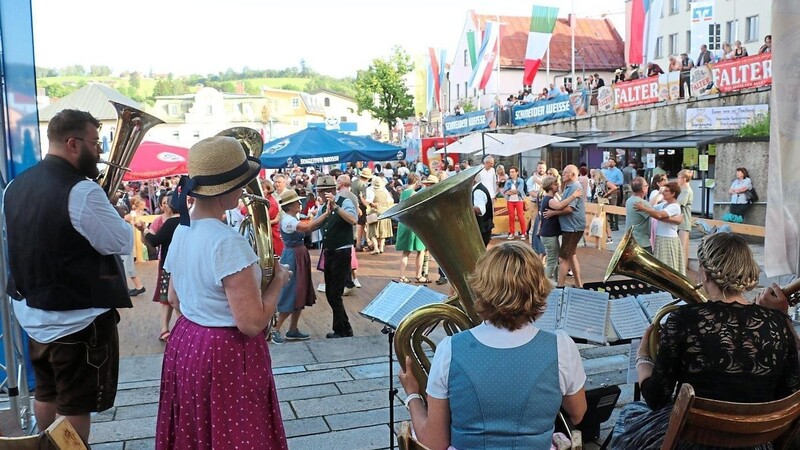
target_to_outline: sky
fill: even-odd
[[[359,69],[366,69],[373,58],[389,56],[392,46],[399,45],[412,55],[423,52],[429,47],[447,49],[451,60],[463,29],[468,10],[489,14],[528,16],[534,4],[560,7],[559,16],[566,17],[573,2],[577,17],[599,17],[607,13],[624,39],[624,0],[458,0],[405,0],[401,2],[386,2],[379,0],[342,0],[338,1],[306,0],[191,0],[141,0],[129,1],[87,0],[32,0],[36,66],[59,68],[80,63],[88,70],[90,65],[107,65],[116,73],[135,70],[145,73],[172,73],[178,75],[219,73],[229,69],[281,69],[299,65],[302,58],[310,68],[320,73],[337,77],[354,76]]]

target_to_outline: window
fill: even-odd
[[[169,115],[176,116],[178,113],[178,109],[176,104],[170,104],[169,107]]]
[[[669,54],[672,55],[677,55],[678,52],[679,54],[678,47],[678,34],[676,33],[674,34],[670,34],[669,37]]]
[[[739,39],[738,32],[738,20],[734,20],[726,22],[725,31],[725,41],[732,44]]]
[[[673,15],[678,14],[679,8],[679,0],[671,0],[670,5],[670,15]]]
[[[759,20],[758,16],[751,16],[746,18],[746,41],[750,42],[759,41]]]
[[[348,121],[347,118],[347,116],[341,116],[339,120],[340,120],[340,123],[344,123]]]
[[[298,120],[292,120],[292,126],[295,127],[299,127],[300,125],[300,121]]]
[[[460,99],[460,84],[456,84],[457,95],[456,98],[459,99]]]
[[[300,104],[300,99],[298,98],[292,98],[291,101],[291,107],[294,108],[299,108]]]
[[[690,11],[691,10],[691,6],[692,0],[686,0],[686,11]]]
[[[691,31],[689,30],[690,31],[686,31],[686,53],[690,55],[692,54],[692,50],[691,45],[692,44],[691,39]]]
[[[465,49],[464,51],[463,60],[463,64],[465,67],[469,67],[469,58],[468,49]]]
[[[326,107],[330,107],[330,98],[326,97],[324,100],[324,106]]]
[[[206,105],[206,114],[209,115],[213,115],[213,106],[211,105]]]
[[[659,37],[656,39],[655,52],[655,57],[656,59],[664,57],[663,56],[663,37]]]
[[[464,96],[467,97],[469,96],[468,91],[468,82],[464,82],[465,89],[464,92]]]

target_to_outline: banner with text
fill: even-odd
[[[746,89],[772,85],[772,53],[764,53],[732,60],[726,60],[693,69],[690,76],[691,90],[693,96],[733,92]]]
[[[547,121],[575,117],[576,113],[568,95],[561,95],[552,99],[537,101],[528,104],[513,106],[512,122],[513,126],[522,126]]]
[[[617,83],[612,86],[614,94],[614,109],[620,109],[654,103],[661,101],[658,77],[649,77],[627,82]]]
[[[603,86],[598,89],[597,97],[597,101],[598,111],[603,112],[611,112],[614,108],[614,102],[613,91],[611,86]]]
[[[496,128],[496,121],[494,109],[490,109],[477,111],[464,114],[446,117],[444,121],[444,136],[450,136],[467,134],[476,131]]]
[[[760,104],[756,105],[749,105],[703,108],[688,108],[686,114],[685,130],[703,130],[738,129],[747,124],[759,119],[763,119],[769,113],[769,106],[765,104]]]

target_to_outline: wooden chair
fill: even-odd
[[[414,439],[411,430],[411,423],[408,421],[403,421],[399,427],[399,431],[397,437],[399,450],[431,450],[428,447],[420,443]],[[581,432],[577,430],[571,431],[571,437],[572,443],[571,450],[583,450]]]
[[[33,436],[15,437],[0,437],[0,450],[88,450],[88,448],[76,431],[62,415],[49,427],[45,431]]]
[[[735,448],[755,446],[773,442],[776,449],[789,449],[791,440],[797,432],[800,409],[800,390],[787,398],[771,402],[751,404],[728,402],[696,397],[692,386],[685,383],[681,388],[671,413],[669,426],[662,445],[661,450],[673,450],[679,441]]]

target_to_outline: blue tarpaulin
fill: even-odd
[[[347,134],[321,128],[309,128],[264,144],[264,149],[260,158],[263,167],[276,169],[290,167],[296,164],[303,166],[327,164],[336,164],[344,162],[367,161],[395,161],[404,159],[406,150],[402,147],[380,142],[367,137],[353,136]]]

